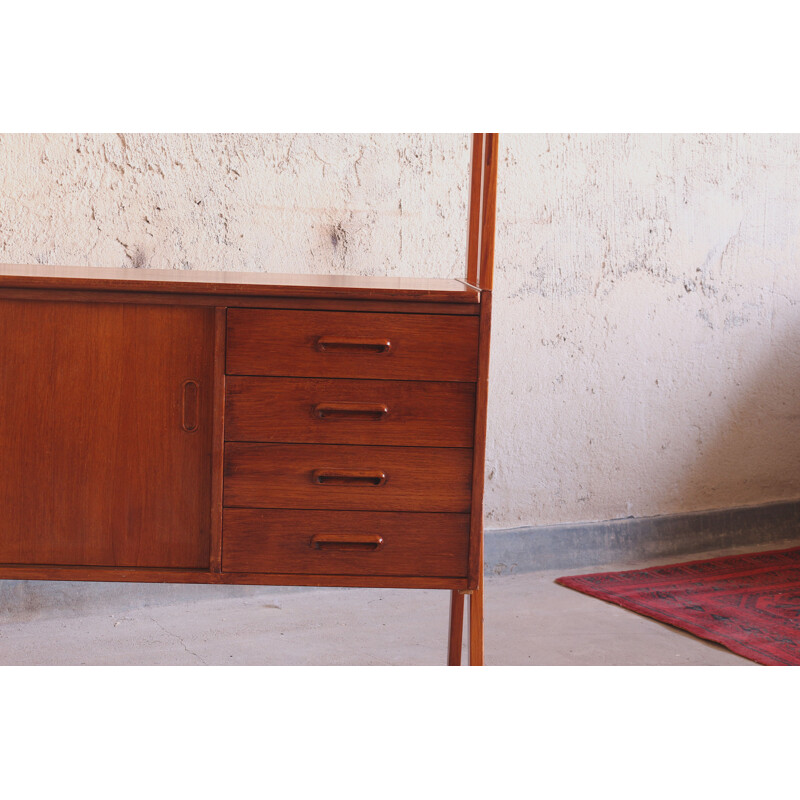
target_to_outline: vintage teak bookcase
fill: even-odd
[[[469,597],[470,664],[483,664],[483,495],[498,135],[473,133],[467,271],[464,281],[24,266],[0,266],[0,579],[431,588],[452,591],[448,663],[460,664],[465,595]]]

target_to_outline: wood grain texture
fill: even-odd
[[[223,567],[225,572],[265,572],[350,575],[372,575],[462,577],[466,576],[469,518],[466,514],[420,514],[375,512],[225,509]]]
[[[347,444],[402,445],[436,447],[472,447],[473,441],[475,402],[475,383],[253,377],[228,376],[226,387],[226,441]]]
[[[177,567],[209,567],[213,311],[202,309],[125,305],[0,301],[0,340],[3,346],[0,382],[0,563]],[[197,431],[187,433],[183,427],[183,385],[188,379],[198,383]]]
[[[472,451],[464,448],[376,447],[346,445],[258,444],[228,442],[225,447],[225,479],[224,502],[226,507],[461,512],[469,512],[472,474]],[[382,484],[356,478],[320,483],[314,478],[317,472],[385,475]]]
[[[297,573],[228,573],[205,570],[159,569],[115,567],[0,565],[0,580],[94,581],[231,585],[347,587],[425,589],[466,589],[467,578],[447,577],[422,577],[355,575],[309,575]]]
[[[456,315],[477,316],[479,312],[479,293],[471,288],[472,300],[468,303],[454,303],[408,299],[363,300],[265,296],[254,295],[239,296],[220,293],[212,294],[180,294],[161,292],[139,292],[78,288],[72,289],[50,288],[11,288],[0,285],[0,299],[77,301],[163,305],[179,305],[224,307],[273,308],[291,308],[305,310],[371,311],[375,312]]]
[[[235,308],[228,311],[227,374],[404,380],[473,381],[477,378],[478,319],[472,317],[279,310],[265,311]],[[387,341],[390,347],[378,346]],[[333,347],[338,340],[343,346]],[[327,343],[323,348],[320,338]]]
[[[213,294],[335,298],[348,299],[410,299],[415,301],[474,302],[475,294],[457,280],[373,276],[288,274],[187,270],[130,269],[0,264],[0,287],[30,288],[93,289],[139,292],[144,291],[183,294]]]

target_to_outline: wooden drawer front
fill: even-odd
[[[225,439],[231,441],[398,445],[441,447],[472,447],[476,385],[468,383],[241,377],[231,376],[226,383]]]
[[[467,573],[469,526],[469,515],[459,514],[263,510],[257,509],[228,509],[224,512],[223,545],[223,572],[262,572],[303,574],[374,575],[448,577],[464,577]]]
[[[478,318],[471,316],[247,309],[229,309],[227,316],[227,370],[228,374],[310,377],[327,377],[449,381],[475,381],[477,373]]]
[[[472,450],[463,448],[380,447],[327,445],[227,443],[225,447],[224,502],[225,507],[460,512],[470,511]]]

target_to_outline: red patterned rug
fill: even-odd
[[[800,546],[792,549],[724,557],[638,570],[594,574],[558,578],[557,583],[626,608],[723,645],[733,652],[764,665],[800,665]]]

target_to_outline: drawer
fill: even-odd
[[[457,577],[466,577],[468,562],[469,514],[450,514],[325,511],[301,511],[246,509],[226,509],[224,513],[222,567],[224,572],[264,572],[298,574]]]
[[[227,319],[226,370],[228,374],[278,376],[447,381],[475,381],[477,376],[478,318],[473,316],[249,309],[228,309]]]
[[[464,448],[380,447],[344,445],[262,444],[230,442],[225,445],[224,472],[224,503],[225,507],[458,512],[470,511],[472,450]]]
[[[403,445],[437,447],[472,447],[475,403],[475,383],[278,378],[230,376],[226,382],[225,417],[225,439],[231,441],[348,444]]]

